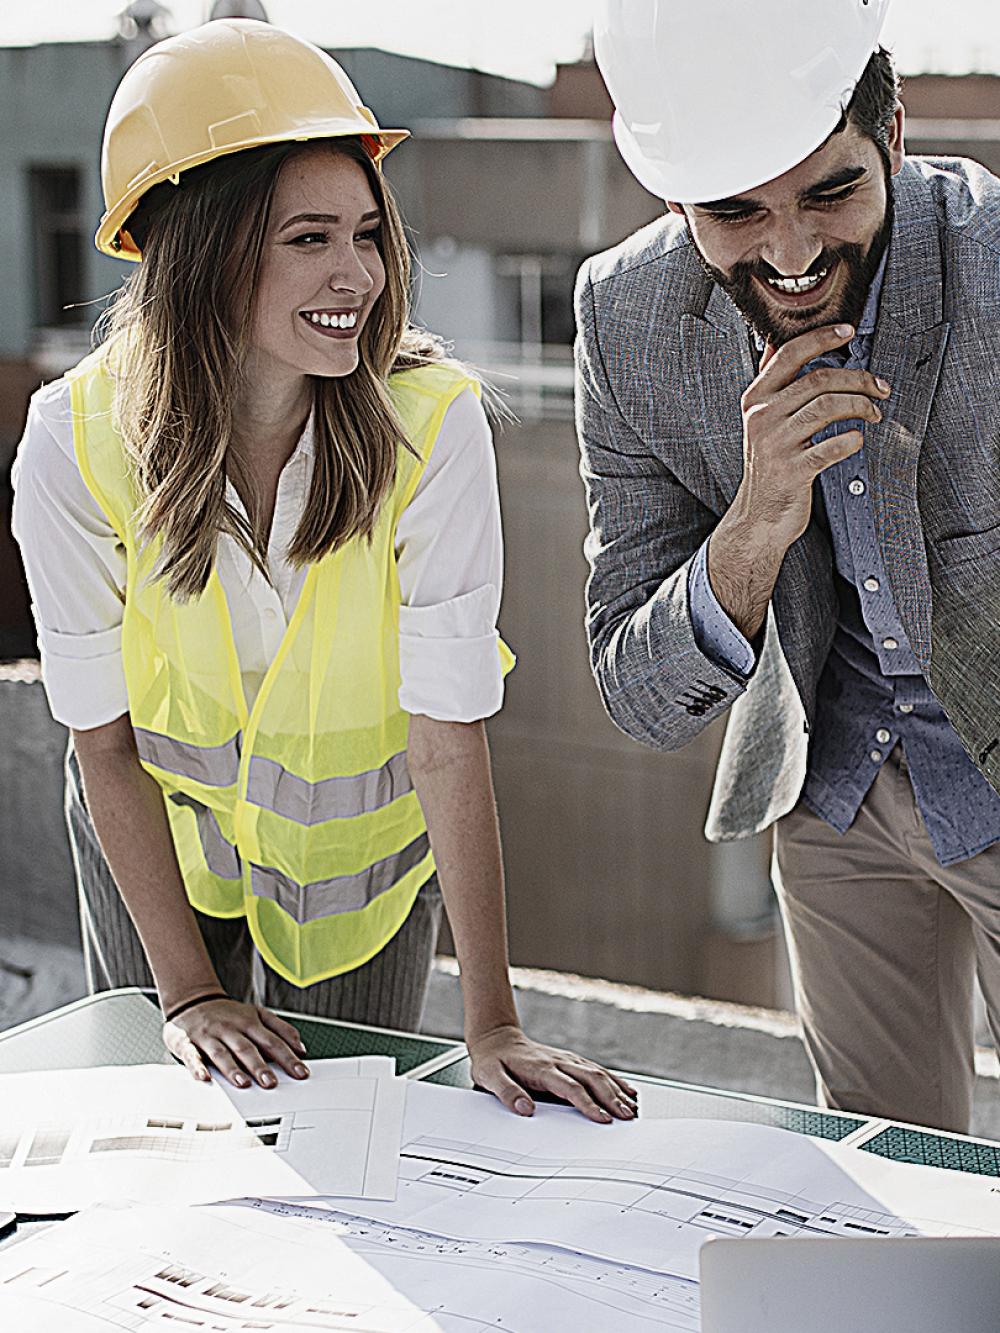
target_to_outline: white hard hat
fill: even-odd
[[[644,188],[665,201],[704,202],[729,197],[773,179],[811,155],[836,127],[870,56],[877,48],[890,0],[598,0],[594,31],[595,55],[615,107],[614,135],[623,159]]]

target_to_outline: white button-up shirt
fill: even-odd
[[[502,542],[495,462],[489,425],[476,394],[466,389],[450,406],[416,492],[398,522],[395,546],[401,592],[400,624],[401,708],[443,720],[472,721],[496,713],[504,697],[496,628],[502,584]],[[33,395],[13,474],[15,489],[13,528],[24,561],[38,634],[43,679],[54,718],[81,731],[102,725],[129,711],[120,646],[126,581],[126,551],[82,479],[75,455],[68,383],[59,379]],[[293,567],[285,557],[309,495],[314,459],[313,433],[308,423],[279,480],[268,550],[269,583],[232,537],[219,538],[216,568],[228,602],[244,687],[250,706],[277,651],[299,596],[307,569]],[[226,494],[232,506],[243,508],[230,482]]]

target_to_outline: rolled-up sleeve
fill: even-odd
[[[708,540],[699,549],[689,567],[688,586],[690,611],[695,640],[703,653],[723,668],[727,668],[744,677],[750,677],[756,665],[756,656],[751,645],[733,623],[716,598],[709,579],[707,564]]]
[[[400,623],[401,708],[444,721],[475,721],[498,712],[503,700],[503,675],[497,626],[503,579],[502,533],[495,461],[490,429],[479,399],[467,389],[450,406],[413,499],[398,521],[396,550],[401,592]]]
[[[12,529],[21,551],[37,630],[43,681],[54,719],[81,731],[102,725],[129,711],[121,652],[126,556],[117,536],[84,483],[74,454],[68,388],[60,381],[39,392],[32,403],[12,474],[15,492]]]

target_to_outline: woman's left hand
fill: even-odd
[[[572,1104],[592,1121],[607,1123],[613,1118],[631,1120],[637,1115],[637,1092],[628,1083],[591,1061],[571,1052],[543,1045],[532,1040],[517,1025],[503,1025],[468,1040],[473,1079],[477,1085],[493,1093],[507,1108],[520,1115],[530,1116],[536,1107],[529,1091],[544,1092]]]

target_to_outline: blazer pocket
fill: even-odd
[[[940,565],[947,570],[959,565],[1000,555],[1000,523],[984,531],[937,538],[932,544],[932,551]]]

